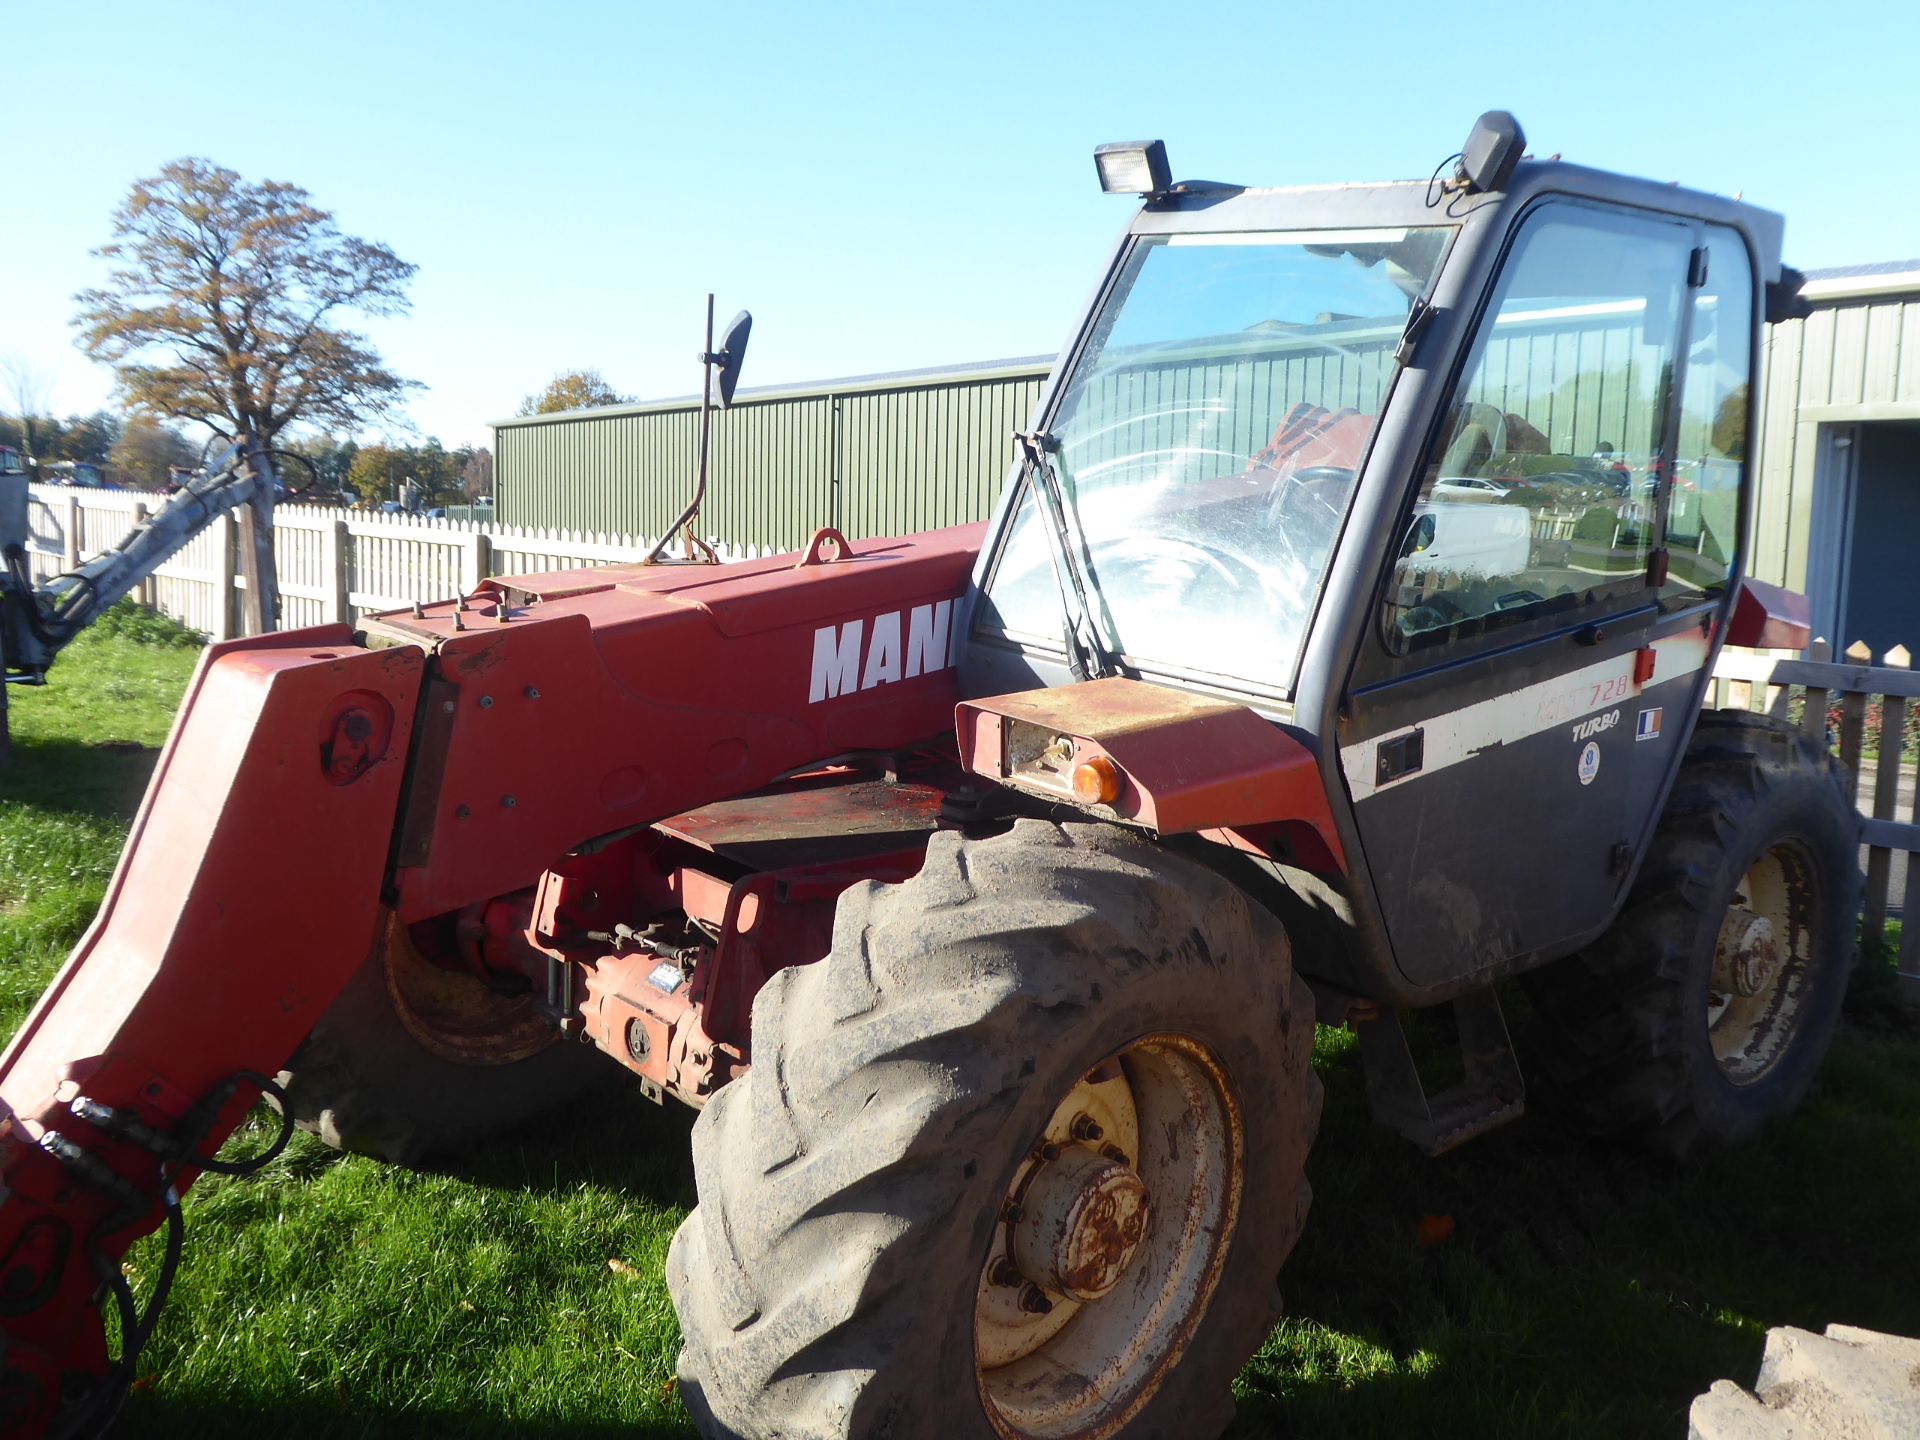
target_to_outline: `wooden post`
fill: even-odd
[[[1824,750],[1828,747],[1826,720],[1829,693],[1827,689],[1808,686],[1805,691],[1805,707],[1802,719],[1802,730]],[[1830,657],[1830,646],[1825,639],[1814,639],[1805,656],[1810,662],[1826,662]]]
[[[346,557],[347,523],[341,518],[325,523],[321,531],[321,582],[324,592],[322,620],[326,622],[350,622]]]
[[[1863,748],[1866,699],[1864,692],[1844,691],[1841,700],[1840,757],[1848,772],[1847,782],[1849,798],[1857,804],[1859,796],[1859,780]],[[1857,667],[1869,667],[1872,661],[1871,651],[1863,642],[1855,641],[1845,652],[1846,662]]]
[[[1877,738],[1878,754],[1872,809],[1873,819],[1891,822],[1896,818],[1904,737],[1905,697],[1888,694],[1882,698],[1881,724]],[[1870,953],[1879,949],[1885,932],[1892,851],[1879,845],[1869,850],[1863,932]],[[1881,664],[1892,669],[1910,669],[1910,654],[1904,647],[1896,647],[1885,655]]]
[[[1896,996],[1909,1004],[1920,1006],[1920,852],[1909,852],[1903,898],[1903,923],[1897,963]],[[1909,813],[1909,823],[1920,824],[1920,785],[1916,785],[1915,797]],[[1896,755],[1903,753],[1903,735],[1891,747]],[[1883,728],[1883,757],[1888,748]]]
[[[466,536],[462,560],[461,594],[470,596],[491,573],[491,551],[490,536],[480,531],[476,530]]]
[[[80,533],[81,515],[78,496],[70,494],[65,497],[65,516],[63,554],[63,568],[70,572],[77,569],[81,562],[80,545],[81,538]]]
[[[221,516],[216,528],[218,539],[218,567],[215,598],[213,639],[220,642],[235,637],[233,620],[235,601],[237,527],[231,511]]]

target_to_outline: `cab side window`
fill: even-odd
[[[1523,223],[1424,463],[1421,485],[1387,590],[1386,631],[1395,649],[1406,651],[1555,610],[1576,611],[1642,591],[1655,527],[1659,463],[1674,378],[1681,303],[1686,303],[1691,231],[1680,225],[1561,201],[1541,206]]]
[[[1752,308],[1752,272],[1745,248],[1737,233],[1711,226],[1706,233],[1705,283],[1694,291],[1673,481],[1669,493],[1666,541],[1670,554],[1669,584],[1683,592],[1715,592],[1725,588],[1738,540],[1740,482],[1747,460],[1745,449],[1750,389]]]

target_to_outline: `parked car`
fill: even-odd
[[[1436,500],[1459,501],[1496,501],[1505,498],[1515,488],[1511,483],[1479,477],[1446,477],[1436,481],[1431,494]]]

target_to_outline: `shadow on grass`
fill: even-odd
[[[698,1114],[674,1100],[660,1105],[646,1099],[624,1069],[608,1059],[605,1083],[559,1112],[509,1132],[464,1155],[444,1158],[431,1170],[488,1189],[535,1193],[564,1193],[583,1184],[640,1195],[657,1203],[691,1207],[695,1200],[689,1133]]]
[[[1920,1333],[1920,1300],[1909,1280],[1920,1268],[1920,1235],[1910,1203],[1920,1177],[1920,1046],[1910,1037],[1854,1028],[1842,1033],[1821,1085],[1792,1123],[1752,1147],[1710,1156],[1678,1172],[1566,1140],[1540,1115],[1434,1161],[1368,1123],[1356,1058],[1344,1055],[1324,1072],[1329,1101],[1310,1171],[1316,1191],[1311,1221],[1281,1280],[1289,1315],[1242,1376],[1237,1440],[1286,1436],[1681,1437],[1690,1400],[1721,1376],[1752,1382],[1768,1326],[1791,1324],[1818,1330],[1835,1320],[1900,1333]],[[1451,1220],[1449,1238],[1423,1248],[1414,1228],[1424,1216]]]
[[[584,1419],[568,1421],[509,1420],[478,1413],[435,1413],[411,1410],[401,1414],[369,1414],[319,1396],[306,1403],[276,1403],[243,1413],[221,1405],[171,1401],[147,1402],[136,1394],[112,1434],[125,1440],[263,1440],[292,1435],[307,1440],[694,1440],[692,1430],[672,1424],[614,1419]]]
[[[0,770],[0,803],[25,803],[50,811],[74,813],[99,819],[125,822],[136,812],[161,751],[129,742],[85,743],[63,739],[14,739],[10,766]]]

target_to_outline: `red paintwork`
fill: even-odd
[[[1805,650],[1811,641],[1810,606],[1806,596],[1756,580],[1744,579],[1727,630],[1726,643],[1738,647],[1798,650]]]
[[[970,525],[903,540],[870,543],[842,562],[796,567],[791,557],[719,567],[618,568],[599,572],[601,588],[588,590],[575,577],[492,581],[454,632],[452,604],[427,607],[426,618],[387,617],[384,629],[436,645],[437,659],[458,718],[438,764],[438,799],[424,811],[424,859],[398,871],[399,909],[409,922],[526,884],[546,862],[591,838],[762,787],[784,773],[833,755],[901,745],[947,732],[957,692],[951,668],[809,704],[815,629],[928,605],[961,596],[985,527]],[[513,602],[538,593],[549,597],[529,609]],[[511,618],[503,625],[494,616],[504,603]]]
[[[1102,754],[1121,767],[1121,792],[1111,809],[1120,817],[1166,834],[1228,831],[1250,843],[1244,848],[1263,849],[1257,830],[1285,826],[1294,859],[1307,868],[1328,871],[1344,868],[1343,855],[1315,757],[1289,734],[1242,705],[1124,678],[1107,678],[1076,685],[962,702],[956,720],[962,763],[978,774],[1055,798],[1071,798],[1070,784],[1025,780],[1004,754],[1005,720],[1020,721],[1075,740],[1074,764]]]
[[[1304,402],[1294,405],[1279,422],[1268,443],[1249,463],[1248,470],[1264,469],[1329,467],[1357,472],[1378,421],[1378,414],[1346,409],[1337,412]]]
[[[108,1140],[63,1110],[76,1090],[165,1131],[239,1069],[278,1070],[366,956],[377,921],[381,875],[424,658],[418,650],[359,651],[344,626],[212,647],[202,660],[97,919],[0,1061],[0,1094],[10,1114],[0,1155],[10,1193],[0,1211],[0,1290],[11,1248],[41,1220],[82,1236],[116,1207],[101,1191],[73,1181],[34,1144],[44,1128],[56,1128],[148,1193],[157,1193],[156,1165],[142,1150]],[[36,1312],[0,1321],[13,1346],[8,1367],[32,1370],[32,1350],[63,1365],[96,1370],[103,1360],[94,1279],[76,1244],[52,1298]],[[322,752],[345,694],[391,737],[386,748],[345,783]],[[104,1247],[112,1259],[161,1217],[157,1204],[138,1224],[110,1236]],[[230,1106],[216,1141],[255,1098],[247,1092]]]

